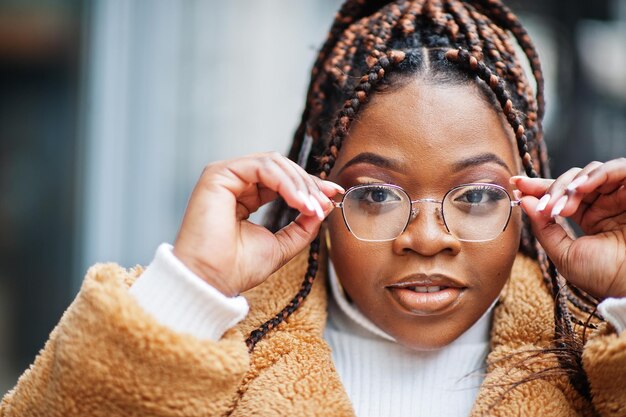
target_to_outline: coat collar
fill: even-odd
[[[532,353],[552,346],[554,327],[554,302],[542,279],[537,262],[519,253],[513,265],[511,276],[504,288],[494,311],[489,355],[487,359],[487,373],[475,403],[472,415],[533,415],[538,403],[550,405],[542,415],[564,415],[562,410],[571,410],[571,399],[576,396],[565,377],[538,379],[517,386],[513,385],[524,377],[558,364],[555,357],[548,354],[532,357]],[[284,379],[319,378],[315,385],[327,403],[334,406],[319,415],[354,415],[353,409],[332,362],[331,352],[323,337],[327,316],[327,282],[326,253],[320,253],[320,268],[310,294],[288,320],[269,332],[257,345],[251,356],[251,366],[242,386],[242,393],[256,386],[266,386],[258,381],[281,375],[281,384],[289,383]],[[259,325],[272,317],[284,307],[299,290],[307,265],[308,252],[304,251],[266,280],[263,284],[244,294],[250,305],[250,313],[236,328],[246,336]],[[310,394],[298,401],[315,401]],[[321,374],[311,375],[311,369],[321,370]],[[301,360],[289,360],[293,355]]]

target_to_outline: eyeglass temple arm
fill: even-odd
[[[331,199],[331,201],[333,204],[335,208],[342,208],[343,206],[343,202],[332,201]]]

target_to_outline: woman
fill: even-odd
[[[314,66],[305,110],[288,158],[270,152],[209,164],[194,189],[174,246],[162,245],[149,268],[126,271],[112,264],[92,267],[80,291],[33,365],[1,402],[0,416],[57,415],[367,415],[623,415],[626,402],[626,213],[626,162],[623,158],[572,169],[555,180],[537,178],[549,176],[541,125],[544,110],[541,68],[533,45],[514,15],[496,0],[367,2],[347,1],[340,10]],[[537,86],[535,95],[521,68],[509,31],[521,46],[531,65]],[[266,228],[247,222],[249,214],[278,197]],[[572,238],[558,218],[567,216],[580,225],[586,236]]]

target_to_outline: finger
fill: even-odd
[[[570,202],[569,212],[572,212],[572,205],[577,206],[580,202],[580,195],[570,201],[571,192],[567,189],[576,179],[582,177],[602,163],[595,161],[590,163],[584,168],[572,168],[567,171],[558,177],[549,188],[536,207],[536,210],[546,216],[554,217],[560,215]]]
[[[592,210],[588,209],[583,218],[581,217],[580,222],[575,216],[571,217],[576,220],[581,226],[583,230],[587,234],[593,234],[612,229],[618,229],[625,224],[626,216],[626,186],[623,186],[614,192],[609,194],[601,194],[593,205]]]
[[[531,222],[533,233],[548,255],[562,273],[566,275],[566,271],[563,270],[568,251],[574,240],[567,234],[566,230],[551,217],[544,216],[541,212],[537,211],[536,207],[539,201],[536,197],[530,196],[526,196],[521,199],[521,206],[527,214]]]
[[[577,212],[581,204],[588,206],[602,193],[611,193],[621,186],[626,176],[626,169],[624,164],[620,167],[619,160],[612,160],[607,168],[608,163],[592,162],[579,172],[575,178],[566,187],[565,194],[561,199],[561,208],[556,204],[552,214],[564,216],[570,216]],[[595,187],[588,185],[589,177],[594,172],[595,183]],[[620,168],[624,169],[623,176],[620,177],[619,172]]]
[[[223,187],[229,191],[237,198],[248,189],[250,184],[261,184],[281,195],[290,207],[310,215],[315,214],[315,210],[298,189],[298,185],[268,156],[242,158],[229,161],[221,165],[207,167],[208,172],[203,175],[206,188],[211,189],[218,187]]]
[[[525,195],[531,195],[539,198],[543,196],[554,182],[554,179],[536,178],[531,178],[524,176],[512,176],[509,182]]]
[[[274,268],[275,271],[281,267],[305,248],[316,236],[320,228],[321,222],[317,216],[308,216],[304,214],[299,214],[296,219],[280,230],[275,235],[278,244],[277,249],[278,253],[273,257],[276,261]]]
[[[260,207],[271,201],[275,200],[278,196],[278,193],[260,184],[256,185],[251,185],[251,189],[252,187],[256,188],[249,193],[243,193],[238,200],[236,213],[238,220],[246,219]]]
[[[306,194],[308,196],[310,193],[310,186],[306,180],[300,172],[294,168],[294,166],[290,163],[291,161],[286,157],[277,153],[270,153],[271,156],[275,161],[295,182],[299,184],[299,190]]]
[[[309,173],[305,170],[299,165],[295,162],[288,158],[286,158],[288,162],[292,164],[295,168],[299,170],[311,180],[313,181],[323,196],[330,198],[334,197],[337,193],[344,194],[346,190],[338,184],[327,180],[323,180],[316,176]]]
[[[304,192],[314,208],[318,216],[322,219],[324,208],[328,206],[330,203],[329,199],[322,193],[310,177],[310,175],[301,167],[289,159],[281,156],[277,162],[287,171],[290,172],[293,177],[297,177],[297,179],[302,185]]]
[[[338,184],[334,182],[326,180],[322,180],[321,178],[314,176],[310,176],[316,183],[319,188],[327,197],[331,198],[338,194],[345,194],[346,190]]]
[[[328,186],[324,186],[321,179],[315,176],[310,174],[305,170],[293,161],[289,159],[287,159],[294,169],[302,175],[309,186],[310,193],[315,196],[318,200],[321,206],[322,210],[326,210],[328,208],[333,207],[333,205],[330,198],[336,194],[336,191],[328,195]],[[337,185],[335,186],[342,190],[342,188]],[[325,193],[322,189],[322,186],[326,191]]]
[[[535,209],[539,213],[547,217],[547,216],[554,217],[559,214],[567,202],[566,189],[567,187],[582,169],[580,168],[571,168],[556,179],[546,192],[541,200],[541,204],[538,204]]]
[[[594,190],[604,194],[608,194],[616,190],[621,186],[626,184],[626,158],[623,157],[608,161],[596,167],[588,173],[587,179],[575,187],[576,191],[584,193],[590,192]]]
[[[316,211],[316,206],[313,200],[314,198],[311,194],[310,186],[303,177],[289,162],[290,160],[282,155],[276,152],[272,152],[268,154],[285,172],[298,186],[299,192],[303,194],[303,198],[305,198],[309,204],[310,208]]]

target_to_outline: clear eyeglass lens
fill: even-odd
[[[503,188],[487,184],[473,184],[453,188],[446,195],[443,202],[443,215],[449,231],[461,241],[486,241],[497,237],[503,230],[509,219],[511,207],[509,196]],[[380,241],[393,240],[402,233],[409,221],[411,213],[411,201],[406,192],[399,187],[387,185],[366,185],[353,188],[343,198],[343,213],[345,222],[353,234],[359,239],[367,241]]]
[[[511,208],[510,199],[506,191],[499,187],[487,184],[477,184],[458,187],[451,190],[446,196],[443,203],[443,211],[446,223],[451,233],[461,240],[468,241],[483,241],[490,240],[496,237],[502,232],[508,221]]]
[[[345,221],[348,227],[357,238],[368,241],[381,241],[394,239],[403,231],[408,221],[411,209],[411,205],[409,197],[402,189],[385,185],[368,185],[351,189],[344,197],[343,212]]]

